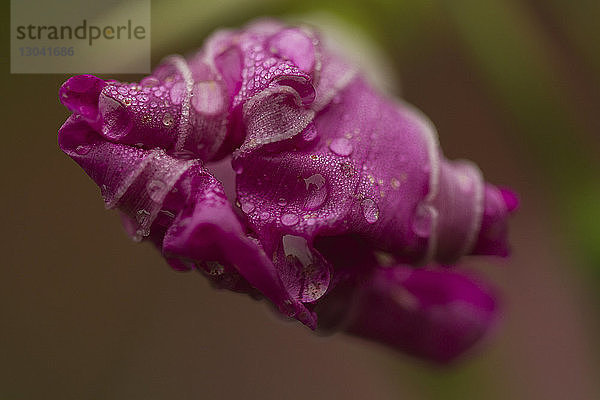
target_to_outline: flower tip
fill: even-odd
[[[358,336],[380,342],[417,357],[442,364],[447,364],[457,359],[481,340],[493,325],[498,313],[498,305],[492,291],[469,276],[450,271],[429,269],[414,269],[401,266],[377,270],[374,280],[366,288],[353,320],[347,331]]]
[[[486,183],[484,199],[484,209],[481,226],[477,241],[473,250],[472,254],[497,256],[507,258],[510,254],[510,250],[508,242],[508,217],[518,209],[519,201],[516,193],[511,190],[498,188]]]
[[[59,97],[61,102],[71,111],[76,114],[80,115],[88,121],[96,121],[98,114],[98,99],[103,88],[106,84],[103,80],[93,75],[77,75],[68,79],[59,89]]]
[[[508,188],[501,187],[499,189],[507,209],[509,213],[513,213],[519,209],[520,205],[520,200],[518,194],[514,191]]]

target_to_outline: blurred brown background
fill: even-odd
[[[198,273],[174,273],[150,245],[139,245],[128,240],[115,213],[105,211],[96,186],[57,146],[56,132],[68,114],[58,101],[57,90],[68,75],[10,75],[8,59],[2,57],[2,119],[4,123],[2,153],[2,275],[0,279],[0,399],[341,399],[600,399],[599,383],[600,191],[599,187],[600,31],[596,26],[600,11],[598,1],[528,0],[385,1],[359,2],[220,1],[177,1],[154,1],[152,11],[153,66],[169,53],[190,51],[200,46],[208,33],[221,26],[237,26],[258,15],[287,15],[323,10],[364,32],[389,57],[404,98],[422,109],[436,124],[445,154],[451,158],[470,158],[479,164],[489,181],[514,187],[522,196],[522,209],[510,224],[514,256],[508,261],[469,259],[465,267],[479,270],[500,288],[504,307],[503,321],[478,349],[450,368],[435,368],[377,346],[340,335],[329,338],[317,338],[302,326],[279,321],[265,305],[235,294],[213,290]],[[4,54],[8,54],[8,7],[5,3],[2,28]],[[141,76],[117,76],[133,82]]]

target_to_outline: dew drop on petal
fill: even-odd
[[[289,235],[284,235],[282,241],[284,254],[286,258],[286,263],[287,273],[283,274],[282,279],[287,280],[286,285],[297,298],[304,302],[311,302],[316,300],[323,296],[328,288],[331,276],[329,267],[326,261],[321,256],[310,249],[305,238],[299,236]]]
[[[285,226],[292,226],[298,223],[299,219],[299,217],[295,214],[291,213],[287,213],[283,215],[282,215],[280,221],[281,219],[281,223]]]
[[[320,174],[316,174],[304,179],[306,187],[308,193],[305,204],[305,208],[308,210],[314,210],[320,207],[325,201],[328,193],[325,178]]]
[[[249,202],[246,202],[242,204],[241,208],[244,213],[248,214],[252,212],[255,208],[254,204]]]
[[[163,124],[168,127],[172,125],[174,120],[172,115],[170,113],[166,113],[163,117],[162,120]]]
[[[320,189],[325,183],[325,178],[320,174],[316,174],[304,179],[307,191],[308,190],[309,190],[311,185],[315,185],[316,189]]]
[[[369,198],[365,198],[361,203],[361,207],[364,217],[369,224],[375,223],[379,218],[380,211],[375,201]]]
[[[353,147],[351,142],[347,138],[343,137],[344,138],[337,138],[332,141],[329,146],[332,152],[340,156],[346,157],[350,155],[353,151]]]

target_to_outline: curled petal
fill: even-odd
[[[282,125],[277,106],[261,101],[261,108],[247,108],[247,119],[261,121],[261,126],[249,122],[246,140],[240,149],[250,149],[234,154],[234,164],[238,172],[237,189],[240,202],[253,204],[252,212],[248,214],[250,227],[260,235],[264,232],[276,235],[288,231],[306,238],[311,243],[318,235],[359,234],[379,249],[393,253],[400,262],[422,264],[435,260],[444,263],[451,263],[475,250],[483,222],[490,220],[484,211],[491,200],[485,189],[481,173],[473,164],[465,161],[451,162],[444,159],[440,151],[434,129],[426,118],[408,106],[390,101],[376,93],[361,79],[356,78],[337,94],[338,99],[316,114],[313,121],[305,127],[298,139],[291,135],[282,135],[290,129],[277,129]],[[493,212],[498,224],[505,223],[508,213]],[[489,239],[499,242],[505,232],[498,232],[497,237]],[[255,143],[268,143],[262,149]],[[304,124],[292,130],[297,133]]]
[[[254,287],[277,305],[283,313],[297,318],[314,329],[316,322],[314,316],[294,297],[289,295],[271,260],[267,258],[259,243],[248,237],[227,199],[220,183],[215,179],[196,161],[179,160],[167,155],[161,150],[145,150],[117,143],[107,142],[79,117],[71,117],[59,131],[59,142],[64,151],[76,161],[101,188],[108,208],[118,207],[125,216],[126,227],[137,241],[147,237],[159,246],[172,265],[179,269],[184,269],[191,264],[206,269],[206,261],[221,262],[232,267]]]
[[[508,242],[508,217],[518,209],[519,203],[517,195],[513,192],[507,189],[500,189],[488,184],[485,186],[484,201],[484,207],[481,227],[473,250],[473,254],[488,255],[494,255],[503,257],[507,257],[510,253]]]
[[[413,269],[400,266],[376,270],[370,282],[365,286],[353,320],[347,329],[349,333],[386,344],[398,350],[420,357],[443,363],[451,361],[475,344],[488,330],[494,319],[497,309],[496,302],[489,292],[465,276],[446,270]]]

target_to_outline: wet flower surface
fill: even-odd
[[[107,207],[120,209],[124,226],[135,241],[150,240],[175,270],[199,270],[218,287],[266,298],[282,313],[322,332],[343,331],[389,345],[410,354],[444,362],[453,359],[474,344],[493,322],[497,307],[489,288],[447,266],[470,254],[508,256],[506,222],[519,203],[513,192],[485,183],[478,168],[468,161],[449,161],[442,156],[432,124],[413,107],[375,91],[360,72],[324,44],[316,31],[305,27],[290,27],[275,21],[258,21],[238,31],[221,30],[210,37],[201,50],[189,57],[171,56],[139,83],[108,82],[90,75],[73,76],[60,89],[60,100],[73,113],[59,131],[59,147],[79,164],[100,188]],[[216,167],[215,161],[229,160],[231,168]]]

